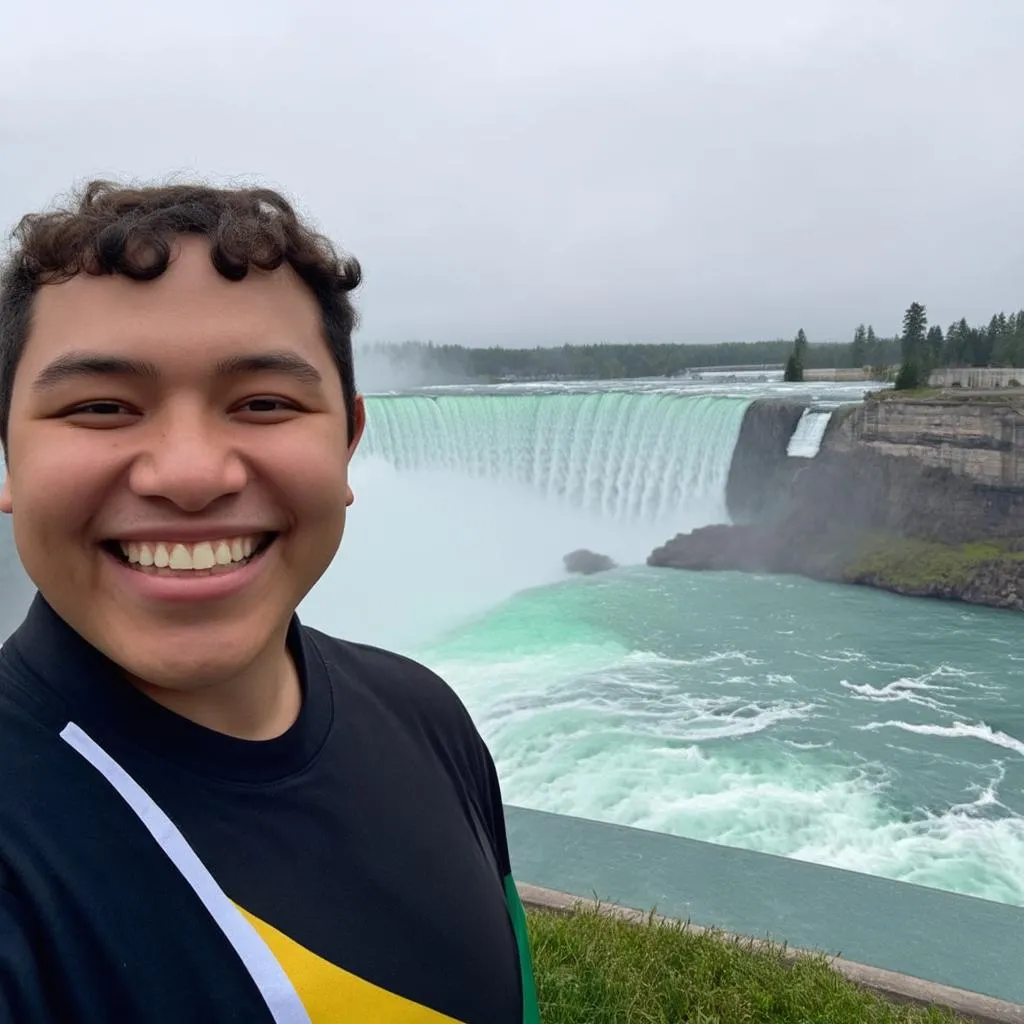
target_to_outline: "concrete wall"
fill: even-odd
[[[843,421],[842,426],[829,440],[838,448],[860,445],[879,454],[913,458],[924,466],[946,469],[970,482],[988,487],[1024,488],[1024,409],[1016,408],[1011,402],[951,400],[887,400],[870,400]]]
[[[796,860],[648,831],[511,806],[505,807],[513,872],[519,884],[528,883],[576,896],[648,911],[741,935],[772,939],[798,948],[842,955],[852,961],[1017,1004],[1024,1002],[1024,975],[1019,966],[1024,944],[1024,908]],[[1021,1015],[1002,1018],[1021,1022]]]
[[[1024,369],[960,368],[943,368],[932,371],[929,376],[929,386],[947,388],[955,385],[975,389],[994,389],[1011,386],[1016,386],[1012,382],[1024,383]]]

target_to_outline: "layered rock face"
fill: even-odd
[[[737,525],[709,527],[673,538],[650,555],[648,564],[700,569],[793,572],[820,579],[863,583],[910,594],[945,597],[1012,608],[1024,608],[1024,566],[1019,539],[1024,537],[1024,415],[1015,403],[965,399],[905,400],[888,395],[835,414],[816,459],[796,459],[785,456],[786,439],[779,444],[793,413],[775,403],[754,403],[742,432],[728,486],[729,511]]]
[[[921,465],[949,470],[954,475],[986,487],[1024,489],[1024,406],[1012,400],[988,396],[971,398],[954,394],[943,398],[869,400],[844,422],[845,429],[837,432],[832,445],[840,451],[865,446],[878,454],[912,458]]]

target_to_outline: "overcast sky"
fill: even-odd
[[[974,322],[1024,305],[1024,2],[1020,0],[483,0],[264,0],[157,3],[66,0],[1,0],[0,5],[0,223],[5,227],[87,177],[245,179],[281,187],[365,267],[360,340],[530,345],[604,341],[718,341],[790,336],[802,325],[813,339],[848,339],[861,319],[891,334],[910,300],[922,301],[941,324],[964,315]]]

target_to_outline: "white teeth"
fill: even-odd
[[[147,567],[168,568],[175,570],[209,570],[219,565],[224,566],[250,558],[259,543],[260,537],[251,535],[200,542],[193,545],[176,542],[128,542],[119,544],[128,563]]]
[[[194,566],[191,553],[181,544],[175,544],[173,549],[170,554],[169,567],[176,570],[192,570]]]
[[[209,542],[201,542],[196,544],[192,552],[192,568],[196,570],[203,570],[213,568],[217,563],[212,546]]]

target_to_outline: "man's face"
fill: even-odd
[[[26,570],[48,602],[77,632],[139,680],[154,686],[188,690],[237,676],[282,642],[293,610],[329,565],[341,540],[349,500],[348,463],[363,427],[363,405],[357,400],[357,435],[349,441],[339,376],[323,338],[319,305],[300,279],[287,267],[229,282],[213,269],[206,240],[186,238],[164,276],[142,284],[120,276],[79,275],[64,283],[44,286],[35,299],[31,332],[15,377],[8,436],[8,469],[0,509],[13,512],[16,543]]]

